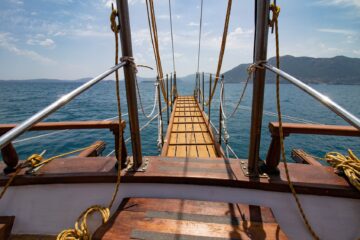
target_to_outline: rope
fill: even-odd
[[[2,190],[0,194],[0,199],[2,198],[9,187],[15,178],[20,172],[23,169],[28,168],[32,169],[40,167],[50,162],[55,159],[69,155],[82,151],[89,148],[93,146],[94,145],[92,145],[74,150],[54,156],[44,160],[42,156],[44,152],[41,154],[33,154],[29,157],[23,162],[16,167],[15,171],[11,176]]]
[[[172,16],[171,5],[171,0],[167,1],[169,2],[169,9],[170,21],[171,37],[172,49],[173,65],[173,70],[174,74],[176,72],[175,61],[174,47],[173,32]]]
[[[101,213],[102,221],[104,224],[109,220],[110,214],[110,210],[114,203],[119,189],[121,177],[121,168],[120,157],[118,157],[117,162],[118,163],[117,170],[117,179],[115,188],[111,199],[108,207],[96,205],[91,206],[82,213],[76,221],[74,229],[67,229],[63,231],[57,236],[57,240],[80,239],[91,239],[91,235],[88,229],[87,222],[87,217],[97,212]],[[111,28],[114,33],[115,39],[115,64],[118,64],[119,47],[118,40],[118,26],[116,22],[117,13],[112,4],[112,10],[110,18],[111,24]],[[120,97],[119,80],[118,71],[115,72],[116,80],[116,90],[117,104],[117,108],[119,119],[119,123],[121,123],[121,106]],[[121,156],[122,148],[122,144],[123,134],[121,124],[119,124],[119,139],[118,152]],[[126,61],[131,64],[136,68],[133,58],[127,57],[123,57],[120,61]]]
[[[220,100],[221,107],[222,113],[224,119],[230,119],[235,114],[241,103],[245,94],[247,87],[248,83],[254,72],[256,68],[260,68],[261,67],[259,63],[256,63],[252,64],[247,68],[248,76],[246,80],[241,94],[236,106],[232,112],[229,116],[226,116],[225,111],[224,102],[223,104],[224,98],[224,93],[223,95],[224,89],[224,81],[221,81]]]
[[[227,10],[226,15],[223,33],[221,47],[220,51],[219,56],[218,64],[213,88],[209,97],[209,101],[205,104],[207,105],[210,103],[215,93],[216,88],[220,75],[223,59],[225,51],[227,35],[228,33],[228,28],[230,19],[232,3],[232,0],[228,0]]]
[[[158,90],[156,86],[156,82],[154,85],[155,89],[154,103],[152,109],[152,110],[148,116],[145,112],[142,102],[142,100],[138,84],[137,78],[135,78],[135,82],[137,91],[138,99],[139,97],[140,108],[144,116],[148,119],[150,119],[154,113],[156,108],[156,106],[158,95]]]
[[[285,152],[284,137],[282,123],[281,107],[280,100],[280,77],[277,73],[276,78],[276,98],[278,117],[279,126],[279,130],[281,153],[284,165],[286,176],[287,181],[292,194],[295,200],[297,207],[306,226],[311,235],[315,239],[320,239],[315,232],[309,222],[306,216],[303,208],[298,197],[295,189],[291,181]],[[280,68],[280,64],[279,41],[279,37],[278,18],[280,11],[280,7],[276,6],[275,4],[271,4],[270,9],[273,13],[272,20],[268,21],[272,24],[274,24],[275,30],[276,55],[276,62],[277,68]]]
[[[347,177],[352,185],[358,190],[360,191],[360,160],[349,148],[348,150],[348,156],[344,156],[343,154],[336,152],[330,152],[325,155],[325,160],[331,165],[339,172],[337,173],[344,173]]]
[[[166,92],[163,79],[163,72],[160,54],[158,39],[157,27],[155,13],[153,0],[146,0],[146,6],[148,22],[152,45],[155,59],[157,68],[157,72],[159,77],[161,81],[160,80],[161,91],[164,99],[167,104],[169,104],[166,94]]]

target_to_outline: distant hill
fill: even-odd
[[[331,58],[323,58],[297,57],[287,55],[280,58],[280,68],[290,74],[307,83],[345,84],[350,84],[348,85],[360,84],[360,58],[351,58],[343,56],[338,56]],[[247,74],[246,70],[249,64],[242,64],[224,73],[226,82],[233,82],[233,83],[245,81]],[[267,71],[266,78],[266,83],[275,83],[275,74]],[[275,57],[268,60],[270,64],[275,65]]]

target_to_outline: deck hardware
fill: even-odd
[[[240,160],[242,161],[240,161],[241,169],[243,173],[246,177],[256,177],[256,176],[260,178],[269,178],[269,176],[265,173],[260,173],[260,172],[256,175],[251,174],[248,169],[247,161]]]
[[[146,157],[143,158],[143,162],[142,163],[138,168],[134,168],[133,163],[133,158],[131,157],[129,157],[128,162],[129,162],[127,168],[124,170],[127,172],[146,172],[147,169],[149,165],[150,159]]]

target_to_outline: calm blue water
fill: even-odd
[[[0,82],[0,123],[18,123],[22,121],[66,93],[80,85],[79,83],[56,83]],[[46,121],[101,120],[116,116],[116,102],[114,82],[110,81],[101,83],[79,97],[74,101],[46,119]],[[46,157],[87,146],[97,140],[104,140],[107,144],[105,155],[114,148],[113,135],[109,130],[72,130],[62,132],[39,139],[14,144],[21,158],[25,158],[32,154],[47,150]],[[291,85],[283,84],[281,88],[282,112],[286,115],[324,124],[346,124],[344,121],[311,98]],[[351,148],[360,156],[360,138],[323,136],[292,135],[285,140],[288,156],[293,148],[302,148],[313,155],[322,156],[329,151],[339,151],[345,153],[347,148]],[[241,159],[248,156],[248,145],[251,114],[247,106],[251,106],[252,85],[249,85],[247,92],[242,104],[244,107],[237,112],[235,116],[228,121],[228,131],[230,135],[230,144]],[[354,114],[360,117],[360,86],[332,85],[313,85],[314,88],[324,93]],[[156,146],[157,132],[157,121],[155,121],[141,133],[144,155],[157,155],[158,151]],[[226,84],[225,91],[227,111],[229,114],[237,100],[243,86],[242,84]],[[153,101],[154,89],[152,83],[140,83],[140,89],[142,98],[147,114],[150,112]],[[261,155],[264,159],[270,142],[270,137],[267,126],[270,121],[276,121],[276,117],[270,115],[264,115],[263,122],[261,150]],[[266,89],[264,110],[271,112],[276,112],[275,103],[275,85],[267,84]],[[212,105],[212,120],[217,126],[219,114],[218,110],[219,98],[218,92]],[[194,86],[190,83],[178,82],[180,94],[191,94]],[[121,92],[123,113],[127,113],[124,86],[121,86]],[[17,139],[21,139],[50,132],[28,132]],[[139,111],[140,126],[148,122]],[[296,122],[285,117],[284,121]],[[129,143],[127,148],[131,153],[131,147]],[[128,127],[125,136],[129,136]],[[127,115],[123,118],[127,121]]]

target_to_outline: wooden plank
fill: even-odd
[[[118,126],[118,125],[117,121],[113,121],[104,120],[100,121],[80,121],[58,122],[44,122],[36,124],[31,128],[30,127],[29,131],[35,131],[56,130],[77,129],[112,129]],[[4,134],[5,133],[13,128],[17,126],[17,124],[0,124],[0,135]],[[125,121],[122,121],[122,125],[124,129],[125,126]]]
[[[259,239],[263,239],[265,235],[267,239],[287,239],[285,233],[283,232],[273,216],[271,209],[259,206],[247,205],[239,204],[170,199],[149,199],[133,198],[131,199],[124,199],[120,206],[108,222],[97,229],[93,236],[93,240],[100,239],[143,239],[154,240],[169,239],[192,240],[222,240]]]
[[[356,127],[348,126],[329,125],[311,124],[286,123],[283,123],[283,131],[285,136],[291,134],[312,134],[323,135],[346,136],[360,136],[360,131],[355,128]],[[269,125],[269,129],[272,135],[278,135],[279,130],[279,126],[278,122],[270,122]]]
[[[208,150],[206,145],[198,145],[197,148],[199,157],[207,158],[210,157]]]
[[[300,149],[293,149],[291,153],[292,158],[297,162],[300,163],[308,164],[318,166],[322,166],[322,164],[314,158],[305,152],[304,150]]]

